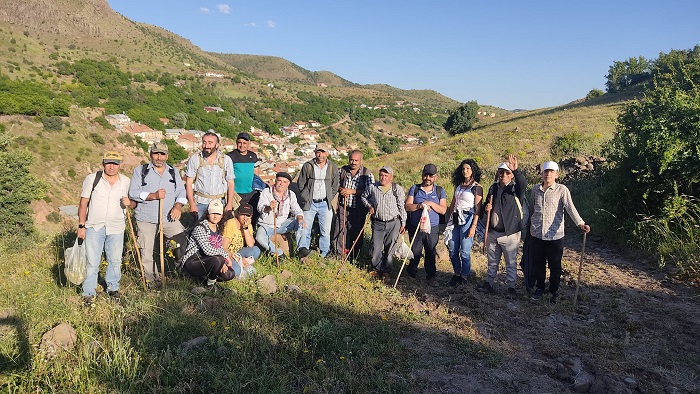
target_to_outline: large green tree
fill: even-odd
[[[478,121],[477,115],[479,107],[478,103],[475,101],[470,101],[450,112],[449,116],[443,125],[444,128],[449,134],[454,135],[463,133],[471,130],[476,122]]]

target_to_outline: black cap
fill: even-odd
[[[280,178],[280,177],[288,179],[291,183],[293,179],[292,179],[291,175],[286,172],[277,172],[276,174],[276,178]]]
[[[237,210],[237,214],[240,215],[245,215],[252,216],[253,214],[253,209],[251,205],[247,204],[242,204]]]
[[[245,132],[242,132],[237,135],[236,140],[241,139],[243,139],[247,141],[250,141],[250,136],[249,134]]]
[[[423,169],[422,173],[423,175],[428,174],[433,175],[437,174],[437,167],[433,164],[426,164]]]

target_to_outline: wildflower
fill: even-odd
[[[340,356],[339,359],[341,360],[345,360],[345,357],[344,356]]]
[[[216,321],[212,321],[211,324],[212,327],[214,327],[218,324],[217,323]]]

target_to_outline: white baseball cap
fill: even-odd
[[[547,170],[550,170],[559,171],[559,167],[557,163],[553,161],[547,161],[542,164],[541,171],[543,172]]]

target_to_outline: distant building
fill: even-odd
[[[156,142],[160,142],[163,137],[163,133],[159,130],[152,130],[149,126],[138,123],[131,123],[124,126],[123,130],[131,134],[132,136],[137,137],[137,136],[142,140],[149,143]]]
[[[221,107],[211,106],[207,106],[203,108],[205,109],[204,110],[209,113],[212,112],[224,112],[224,111]]]

